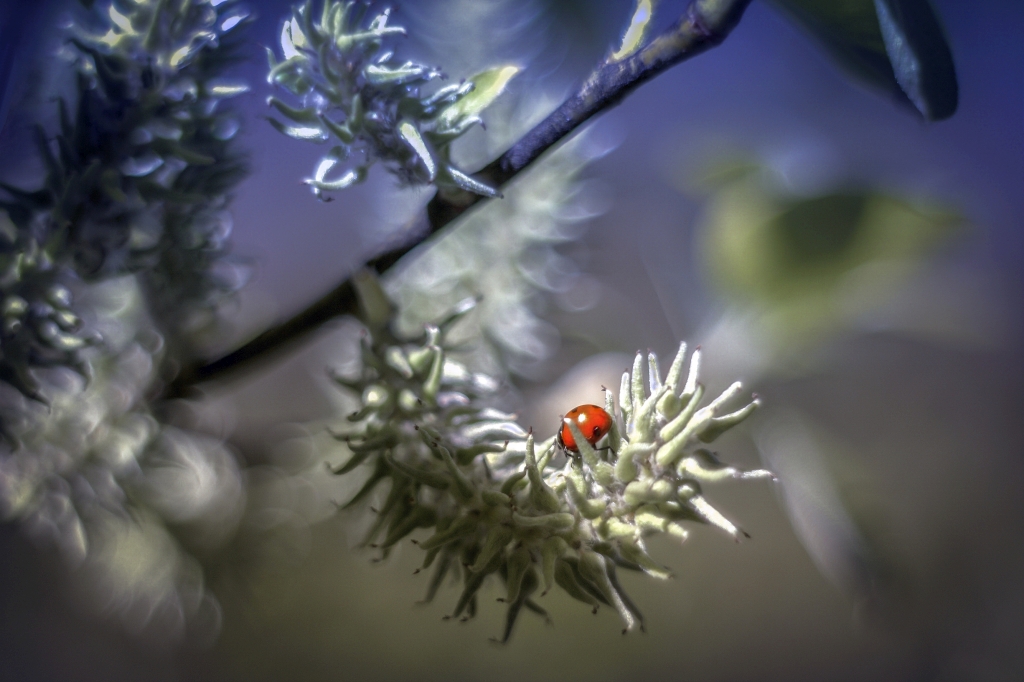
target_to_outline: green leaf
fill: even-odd
[[[473,90],[442,111],[437,118],[437,128],[442,131],[447,129],[456,127],[462,119],[478,115],[494,101],[501,93],[509,81],[520,71],[518,67],[509,65],[490,69],[475,75],[470,80],[474,85]]]
[[[859,78],[891,95],[929,120],[939,120],[950,117],[957,108],[958,90],[952,57],[936,15],[928,0],[773,0],[781,8],[806,30],[818,39],[837,62]]]
[[[610,61],[614,62],[623,60],[639,50],[642,45],[653,15],[653,0],[637,0],[636,7],[628,27],[623,36],[621,45],[617,51],[610,56]]]
[[[425,142],[419,132],[413,124],[407,121],[404,121],[399,124],[398,129],[399,134],[408,145],[416,154],[422,162],[427,171],[428,177],[428,182],[433,182],[437,174],[437,166]]]

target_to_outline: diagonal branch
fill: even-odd
[[[653,39],[642,49],[619,61],[607,59],[598,65],[577,91],[496,160],[480,171],[477,176],[492,186],[504,186],[548,150],[569,136],[594,116],[616,105],[638,87],[671,67],[721,43],[737,24],[751,0],[694,0],[685,13],[673,26]],[[234,351],[216,360],[184,369],[163,393],[165,397],[182,396],[197,383],[220,378],[260,359],[265,359],[293,346],[324,323],[336,317],[357,312],[357,300],[352,280],[347,279],[307,308],[285,322],[272,327]],[[368,267],[381,275],[417,246],[485,198],[479,195],[460,191],[437,193],[427,206],[425,223],[410,242],[382,254],[368,263]]]

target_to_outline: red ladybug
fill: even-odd
[[[606,434],[610,431],[612,424],[612,418],[607,411],[596,405],[586,404],[575,407],[564,416],[562,425],[557,436],[558,443],[562,448],[571,453],[578,454],[579,450],[569,426],[570,422],[574,421],[589,444],[594,445]]]

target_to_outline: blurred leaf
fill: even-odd
[[[823,332],[840,320],[882,304],[920,264],[931,249],[956,232],[964,224],[960,215],[935,204],[915,203],[874,191],[845,191],[809,198],[793,199],[779,198],[762,186],[756,174],[734,182],[717,193],[705,224],[706,261],[712,277],[735,299],[753,305],[780,340],[791,341],[810,332]]]
[[[280,132],[294,139],[310,141],[317,143],[324,143],[329,139],[327,135],[321,128],[313,126],[289,126],[271,118],[267,118],[268,122],[276,129]]]
[[[958,88],[952,56],[937,17],[928,0],[773,0],[799,24],[817,38],[840,64],[857,76],[913,108],[928,120],[939,120],[950,117],[957,108]]]
[[[276,109],[279,113],[295,123],[315,123],[319,122],[318,116],[316,111],[313,107],[303,108],[296,108],[292,107],[275,97],[272,96],[267,98],[267,104]]]

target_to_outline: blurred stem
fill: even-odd
[[[738,23],[750,0],[695,0],[675,24],[632,55],[619,61],[602,61],[582,84],[579,89],[496,160],[480,171],[476,176],[492,186],[502,187],[546,152],[574,132],[594,116],[618,104],[640,85],[675,65],[721,43]],[[180,397],[197,383],[221,378],[256,361],[272,357],[289,348],[328,321],[341,315],[357,313],[357,299],[351,279],[346,279],[297,315],[268,329],[239,348],[218,359],[185,368],[164,392],[164,397]],[[374,258],[366,265],[381,275],[417,246],[485,198],[465,191],[439,192],[428,204],[424,223],[405,243]]]

